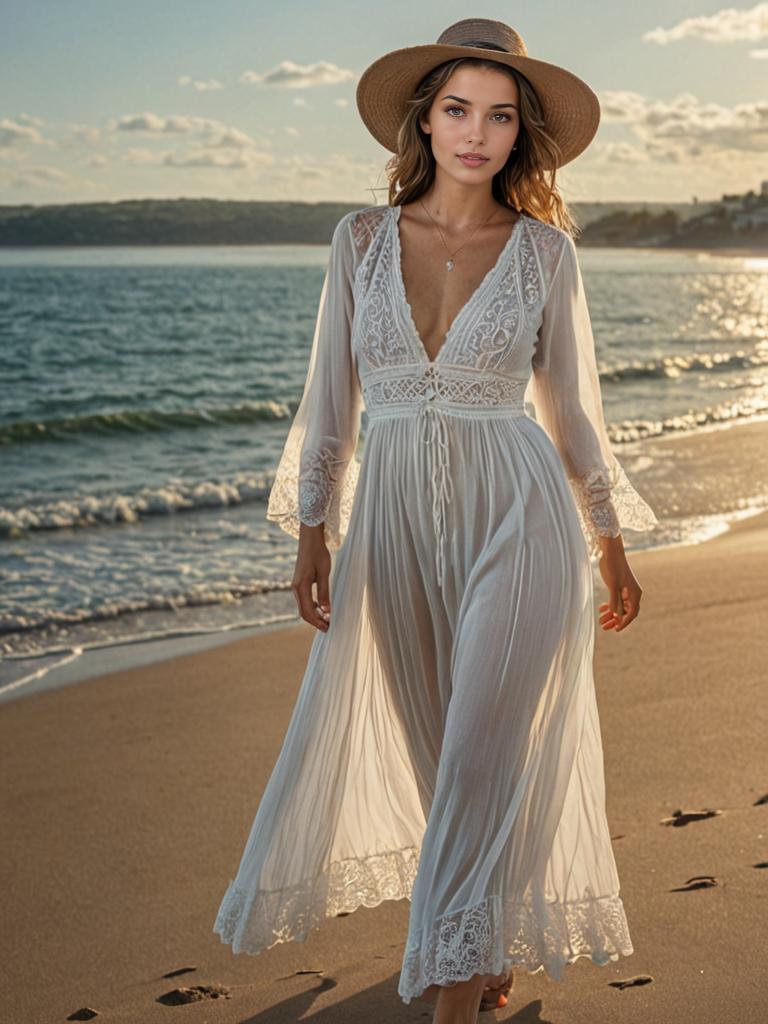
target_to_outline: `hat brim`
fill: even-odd
[[[581,78],[559,66],[545,61],[486,48],[446,44],[426,44],[397,49],[378,58],[366,69],[359,80],[356,91],[357,106],[362,120],[375,139],[389,152],[396,152],[398,132],[407,111],[407,101],[411,99],[420,80],[433,68],[442,62],[462,57],[475,57],[492,60],[520,71],[530,82],[536,92],[542,107],[547,132],[552,135],[562,151],[557,167],[567,164],[585,150],[596,134],[600,119],[600,105],[596,94]]]

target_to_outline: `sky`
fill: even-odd
[[[374,59],[391,50],[435,41],[445,27],[469,15],[506,21],[523,37],[529,56],[561,65],[584,79],[598,95],[603,115],[590,147],[556,174],[565,201],[702,201],[759,188],[768,171],[768,3],[729,8],[704,0],[647,0],[642,4],[604,0],[507,3],[485,2],[480,9],[450,0],[388,0],[375,4],[360,0],[219,0],[215,3],[174,0],[4,0],[0,25],[0,203],[13,205],[170,198],[324,201],[366,205],[387,201],[385,165],[390,155],[367,131],[357,112],[354,89],[361,74]]]

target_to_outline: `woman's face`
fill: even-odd
[[[470,184],[489,181],[505,164],[519,132],[518,87],[512,77],[502,71],[463,66],[457,69],[437,94],[428,112],[427,119],[420,122],[421,129],[430,134],[433,154],[439,168],[460,182]],[[485,159],[475,162],[460,159],[464,153],[481,154]]]

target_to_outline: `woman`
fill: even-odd
[[[566,964],[583,955],[602,965],[632,951],[606,819],[602,752],[592,669],[594,634],[591,555],[597,556],[610,599],[599,606],[601,628],[621,631],[638,615],[641,590],[625,558],[620,528],[650,529],[657,520],[617,463],[606,434],[589,315],[567,212],[554,186],[554,171],[587,147],[597,128],[600,110],[593,92],[570,72],[528,57],[518,33],[500,22],[470,18],[446,29],[436,44],[398,50],[375,61],[358,82],[358,108],[369,130],[392,152],[390,203],[345,214],[334,232],[302,401],[291,425],[266,513],[300,541],[293,586],[301,616],[317,628],[293,715],[240,862],[221,904],[214,931],[237,952],[257,953],[282,941],[302,940],[328,916],[406,896],[412,901],[399,992],[401,999],[436,998],[435,1023],[474,1021],[477,1008],[503,1004],[512,965],[561,979]],[[369,419],[363,460],[355,458],[363,403]]]

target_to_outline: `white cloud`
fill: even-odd
[[[137,165],[150,165],[175,168],[190,168],[195,167],[231,170],[250,169],[272,164],[274,159],[273,155],[252,150],[228,151],[215,148],[203,147],[184,152],[171,150],[159,152],[143,148],[134,147],[127,150],[122,158],[125,163]]]
[[[18,115],[17,120],[21,123],[40,128],[45,123],[43,119],[35,116],[24,113]]]
[[[240,81],[246,84],[267,85],[288,89],[300,89],[323,85],[332,85],[354,80],[357,76],[350,70],[342,68],[330,62],[322,61],[307,65],[301,65],[287,59],[268,72],[260,73],[248,70],[241,75]]]
[[[71,123],[66,126],[70,134],[62,139],[59,143],[59,148],[64,149],[79,147],[87,144],[96,145],[101,141],[101,132],[99,128],[87,124],[77,123]]]
[[[122,156],[123,162],[131,164],[144,165],[161,164],[163,159],[163,155],[146,148],[136,147],[131,147],[125,151]]]
[[[722,9],[714,14],[689,18],[685,19],[669,29],[659,27],[645,33],[642,37],[643,41],[664,45],[687,38],[700,39],[707,42],[724,44],[746,40],[755,41],[768,37],[768,3],[761,3],[749,9],[739,10],[734,8]]]
[[[10,182],[12,186],[20,188],[48,184],[64,185],[71,181],[71,176],[57,168],[38,165],[31,165],[17,169]]]
[[[111,120],[107,123],[110,130],[121,131],[134,131],[155,134],[176,134],[209,133],[220,129],[224,126],[213,120],[201,117],[186,115],[161,116],[151,112],[144,112],[140,114],[125,115],[116,120]]]
[[[54,145],[51,141],[44,138],[37,129],[43,123],[38,119],[22,114],[16,119],[6,118],[0,119],[0,147],[11,147],[29,144],[34,145]]]
[[[177,84],[184,86],[192,85],[197,92],[220,90],[224,88],[223,84],[216,79],[200,80],[194,80],[190,75],[182,75],[177,78]]]
[[[634,92],[623,91],[609,92],[600,95],[603,122],[625,124],[648,149],[662,159],[685,155],[695,156],[714,150],[740,150],[746,152],[764,151],[768,140],[768,101],[747,102],[730,107],[711,102],[703,103],[690,93],[683,93],[669,101],[650,100]]]
[[[641,118],[648,105],[648,100],[641,94],[625,90],[605,90],[598,95],[601,109],[601,123],[632,123]]]
[[[203,150],[184,153],[169,153],[164,156],[162,161],[163,165],[174,167],[192,167],[242,169],[251,166],[249,159],[244,155],[239,153],[235,154]]]
[[[222,147],[233,147],[245,149],[255,147],[257,143],[250,136],[236,128],[226,127],[222,127],[218,138],[214,145]],[[263,145],[271,145],[271,142],[264,140]]]
[[[228,153],[207,149],[182,153],[170,152],[164,155],[161,162],[164,166],[175,167],[195,167],[225,169],[249,169],[266,164],[271,164],[274,158],[270,154],[247,153]]]
[[[596,161],[611,165],[623,165],[628,166],[648,163],[649,159],[648,152],[639,146],[624,142],[595,143],[593,156]]]
[[[155,136],[182,135],[199,136],[205,139],[211,145],[242,149],[254,148],[258,145],[253,138],[241,130],[224,124],[216,120],[197,116],[180,115],[162,116],[149,111],[140,114],[126,115],[108,123],[109,130],[119,132],[139,132]]]

